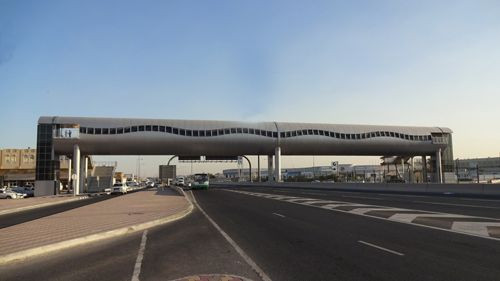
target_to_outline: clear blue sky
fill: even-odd
[[[500,151],[500,1],[148,1],[16,1],[0,0],[0,147],[23,147],[35,145],[35,125],[39,115],[109,116],[189,119],[268,120],[345,123],[445,126],[454,129],[455,157],[498,156]]]

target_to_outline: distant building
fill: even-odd
[[[493,179],[500,179],[500,157],[489,157],[487,158],[458,159],[457,159],[455,164],[457,177],[461,181],[478,181],[478,175],[480,182],[487,182]]]
[[[0,186],[9,185],[22,185],[27,184],[34,183],[35,178],[36,160],[36,150],[28,148],[29,149],[4,149],[0,150]]]

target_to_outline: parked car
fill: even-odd
[[[127,189],[129,189],[126,183],[115,183],[113,186],[113,188],[111,194],[126,194],[129,190]]]
[[[26,195],[22,193],[20,193],[7,189],[5,190],[0,190],[0,199],[20,199],[26,197]]]
[[[25,194],[25,197],[33,197],[34,195],[34,187],[30,186],[24,186],[22,187],[17,187],[10,189],[13,191],[19,193]]]

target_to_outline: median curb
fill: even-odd
[[[185,210],[169,216],[151,221],[137,224],[116,229],[102,232],[68,240],[46,245],[33,248],[0,256],[0,265],[48,253],[77,246],[110,238],[124,235],[136,232],[157,226],[178,220],[185,217],[193,211],[194,206],[184,193],[185,199],[189,202],[188,206]]]
[[[2,215],[15,213],[24,211],[29,210],[46,207],[56,205],[67,203],[90,198],[90,197],[86,195],[84,196],[80,196],[66,200],[63,201],[51,202],[44,203],[33,205],[21,207],[9,209],[0,211],[0,216]],[[15,199],[18,200],[27,200],[25,199]]]

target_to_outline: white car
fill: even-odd
[[[126,183],[115,183],[111,192],[111,194],[126,194],[128,191],[128,187]]]
[[[178,177],[177,177],[175,181],[175,185],[178,186],[184,187],[185,185],[185,178],[181,176],[180,176]]]
[[[18,199],[25,198],[26,196],[25,194],[12,191],[13,190],[0,190],[0,199]]]

